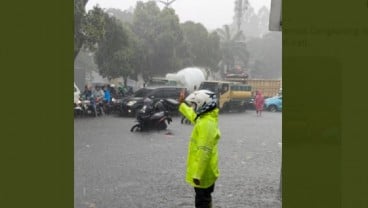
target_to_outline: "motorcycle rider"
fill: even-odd
[[[111,110],[111,105],[110,105],[112,101],[112,99],[109,85],[105,85],[102,89],[104,93],[103,102],[103,108],[105,113],[109,114]]]
[[[119,95],[119,93],[118,93],[116,88],[114,84],[110,84],[108,87],[110,92],[111,98],[117,98],[121,97],[123,96]]]
[[[82,95],[83,99],[88,100],[89,100],[92,95],[92,93],[91,86],[85,85],[84,91],[83,91]]]
[[[154,110],[153,103],[152,99],[151,99],[147,97],[145,98],[144,98],[143,102],[143,106],[141,110],[140,111],[140,116],[147,118],[151,116],[152,115]],[[142,110],[144,107],[144,112],[142,112]]]
[[[93,95],[97,102],[98,101],[103,100],[104,96],[105,96],[104,92],[102,88],[98,86],[95,86],[95,90],[93,90]]]
[[[109,103],[111,102],[111,95],[110,90],[108,85],[105,85],[103,89],[104,95],[104,102]]]
[[[88,85],[86,84],[83,92],[81,96],[83,100],[87,100],[90,102],[86,105],[88,105],[86,110],[88,109],[95,113],[96,115],[95,111],[96,113],[96,103],[94,97],[94,91],[91,85]]]
[[[156,112],[159,112],[164,111],[165,112],[166,111],[166,107],[165,109],[163,102],[164,102],[161,98],[160,100],[156,102],[154,107]]]
[[[218,126],[218,116],[219,110],[217,107],[217,101],[216,94],[208,90],[199,90],[195,91],[185,98],[184,97],[184,92],[180,93],[179,102],[180,102],[179,111],[194,125],[189,143],[188,155],[187,159],[186,182],[190,185],[194,187],[195,193],[195,208],[212,208],[212,199],[211,194],[214,190],[215,183],[220,174],[218,168],[218,149],[217,145],[221,135]],[[194,105],[192,107],[188,105]]]
[[[103,104],[104,92],[102,88],[98,86],[94,86],[96,87],[92,90],[92,95],[91,102],[93,106],[93,110],[95,111],[95,117],[97,114],[97,108],[102,111],[101,112],[102,116],[104,113],[103,108]]]
[[[162,100],[159,101],[154,104],[153,100],[147,97],[143,99],[143,107],[138,111],[136,116],[138,123],[132,127],[130,131],[132,132],[135,130],[140,129],[137,131],[156,130],[163,130],[167,128],[167,124],[165,123],[166,121],[169,125],[172,120],[170,116],[165,113],[165,109],[162,103],[164,101]]]

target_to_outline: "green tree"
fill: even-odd
[[[85,48],[91,51],[95,51],[96,49],[97,43],[104,37],[105,33],[104,24],[105,26],[105,19],[104,17],[105,13],[101,7],[95,6],[92,10],[88,11],[87,15],[85,17],[83,26],[84,38],[84,48]]]
[[[104,34],[103,25],[104,25],[103,18],[103,10],[97,6],[96,6],[86,14],[85,8],[86,4],[87,4],[88,0],[75,0],[74,3],[74,60],[75,60],[81,48],[84,47],[92,51],[95,50],[95,45]]]
[[[178,71],[188,59],[182,31],[179,23],[179,19],[174,10],[170,8],[165,8],[161,11],[154,1],[150,1],[145,3],[139,1],[136,5],[133,20],[132,29],[139,43],[139,50],[142,52],[141,57],[141,64],[140,71],[145,79],[153,75],[163,75],[168,72]]]
[[[74,0],[74,59],[75,59],[79,52],[83,44],[84,40],[84,36],[82,28],[82,25],[84,21],[85,13],[86,15],[85,9],[86,3],[87,5],[88,0]]]
[[[132,74],[134,67],[132,63],[133,58],[135,53],[134,48],[135,43],[131,36],[127,27],[114,17],[110,17],[106,12],[104,16],[105,26],[105,36],[100,40],[98,44],[98,48],[95,55],[95,61],[98,65],[100,74],[104,77],[106,77],[109,79],[117,78],[123,76],[124,78],[124,84],[126,85],[127,80],[128,76]]]
[[[126,10],[122,11],[119,9],[114,8],[110,8],[105,11],[110,14],[111,14],[117,19],[124,23],[129,23],[131,24],[133,20],[133,12],[129,10]]]
[[[142,53],[142,67],[140,68],[138,73],[142,73],[143,77],[146,78],[150,75],[150,70],[154,67],[153,61],[153,57],[155,52],[155,38],[157,33],[156,29],[158,26],[158,17],[160,10],[154,2],[149,2],[145,3],[141,2],[137,2],[133,17],[133,31],[137,38],[138,39],[139,47]]]
[[[244,35],[248,38],[247,39],[254,37],[263,37],[261,36],[268,32],[269,12],[268,8],[264,6],[258,10],[258,12],[255,11],[253,7],[250,4],[247,8],[246,12],[243,14],[241,26],[240,30],[242,30]],[[236,20],[233,25],[234,29],[236,26]]]
[[[208,59],[208,67],[215,71],[218,71],[219,67],[218,66],[221,60],[222,55],[221,54],[220,39],[219,35],[215,32],[211,32],[208,37],[207,45],[208,45],[207,49]]]
[[[234,34],[236,35],[232,35],[230,29],[228,25],[224,25],[223,29],[218,29],[217,32],[221,38],[220,45],[222,57],[221,62],[224,69],[224,73],[225,73],[229,70],[234,69],[235,65],[239,65],[243,67],[247,65],[249,58],[249,52],[248,52],[246,47],[245,38],[241,30]]]
[[[192,65],[204,67],[213,69],[217,69],[217,66],[221,58],[220,47],[220,39],[216,32],[211,33],[209,34],[205,27],[199,23],[195,23],[191,21],[188,21],[180,25],[184,33],[184,37],[188,47],[192,62]]]
[[[184,36],[180,26],[179,19],[174,10],[170,8],[165,7],[161,12],[159,16],[158,33],[156,40],[157,41],[155,57],[154,61],[157,70],[153,70],[156,74],[160,74],[177,71],[179,69],[183,67],[183,63],[180,59],[185,59],[185,53],[181,53],[181,52],[185,46],[184,43]]]
[[[249,41],[247,46],[251,52],[250,55],[250,68],[252,69],[250,72],[250,76],[254,78],[259,78],[278,79],[282,77],[282,35],[278,32],[270,32],[266,34],[261,38],[254,38]]]

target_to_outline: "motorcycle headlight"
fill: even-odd
[[[133,106],[137,101],[131,100],[133,101],[129,101],[127,104],[127,106]]]

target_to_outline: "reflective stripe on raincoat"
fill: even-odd
[[[219,139],[221,135],[218,126],[218,113],[219,111],[217,107],[213,110],[205,113],[201,115],[194,121],[196,114],[192,108],[183,103],[179,107],[179,111],[189,120],[194,124],[194,125],[189,144],[187,160],[186,180],[192,187],[207,188],[213,184],[220,175],[218,168],[218,151],[217,144]],[[199,179],[201,185],[195,185],[192,179]]]

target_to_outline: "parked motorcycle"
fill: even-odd
[[[95,117],[104,115],[105,114],[104,107],[104,103],[102,98],[95,98],[91,103],[93,107],[92,110],[94,110],[94,115]]]
[[[156,110],[152,106],[148,105],[144,105],[137,113],[137,114],[136,118],[138,123],[132,126],[130,130],[132,132],[140,131],[159,130],[165,130],[170,122],[172,122],[172,118],[169,116],[168,111],[154,111]]]
[[[74,103],[74,116],[83,116],[85,111],[85,108],[83,102],[81,98],[80,98],[75,102]]]
[[[113,97],[110,103],[110,113],[120,113],[121,106],[122,100],[121,96],[120,99],[118,96],[117,98]]]
[[[103,103],[101,99],[93,99],[95,98],[88,99],[80,98],[74,105],[74,115],[79,116],[92,116],[96,117],[102,115],[104,115],[104,109]]]

